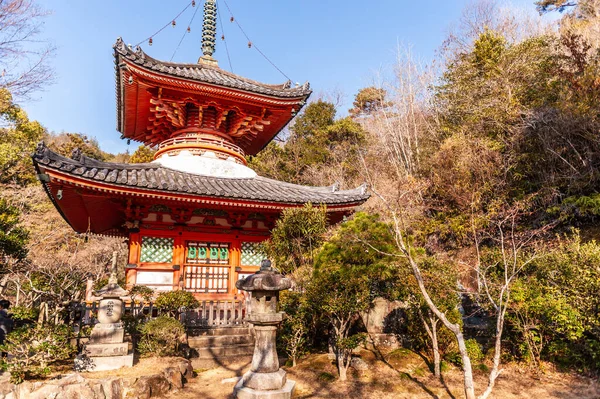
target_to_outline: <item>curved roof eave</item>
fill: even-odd
[[[43,167],[72,178],[105,187],[110,186],[113,191],[126,190],[139,190],[154,195],[181,195],[227,201],[288,206],[298,206],[306,203],[323,204],[329,207],[351,207],[360,205],[370,197],[365,186],[349,190],[339,191],[335,186],[325,187],[317,187],[303,186],[279,181],[258,176],[254,178],[229,178],[205,176],[170,169],[155,163],[143,164],[123,164],[102,162],[88,158],[82,155],[77,159],[67,158],[53,152],[44,146],[40,146],[33,156],[33,161],[37,168]]]

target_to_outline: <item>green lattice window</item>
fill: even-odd
[[[241,265],[248,266],[260,266],[262,261],[267,256],[261,251],[261,247],[260,243],[254,242],[243,242],[241,249]]]
[[[229,264],[229,243],[219,243],[197,242],[188,242],[186,253],[186,263],[191,264]]]
[[[173,259],[174,238],[154,237],[142,237],[142,244],[140,260],[141,262],[164,263],[171,263]]]

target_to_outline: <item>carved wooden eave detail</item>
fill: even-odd
[[[230,212],[228,219],[227,217],[227,221],[232,227],[239,228],[240,228],[245,225],[245,224],[248,219],[248,213],[234,212]]]
[[[124,210],[126,221],[130,222],[134,222],[134,221],[138,222],[147,216],[146,207],[142,205],[134,203],[132,199],[127,199],[125,203]]]
[[[150,87],[156,87],[158,86],[174,90],[185,91],[190,93],[208,96],[215,99],[228,100],[234,98],[249,104],[259,106],[267,104],[271,106],[286,108],[303,100],[304,96],[286,99],[279,99],[265,95],[253,94],[229,88],[224,88],[207,83],[202,83],[185,80],[181,78],[174,78],[155,73],[151,73],[144,70],[131,63],[126,62],[128,72],[130,73],[134,80]]]
[[[152,105],[150,108],[153,115],[149,120],[152,122],[165,118],[174,128],[183,128],[186,123],[186,118],[185,105],[182,101],[166,100],[158,98],[151,98],[150,103]]]
[[[183,224],[188,223],[191,219],[193,215],[193,211],[189,209],[183,208],[177,208],[170,214],[172,218],[176,223]]]

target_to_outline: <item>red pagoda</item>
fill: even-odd
[[[332,221],[340,220],[368,198],[365,187],[340,192],[336,187],[307,187],[260,177],[246,165],[246,156],[255,155],[271,141],[301,109],[311,93],[309,85],[292,86],[290,82],[277,85],[267,85],[241,77],[220,69],[212,56],[215,45],[216,3],[206,0],[203,39],[203,55],[196,64],[179,64],[159,61],[119,40],[115,43],[117,126],[123,138],[140,142],[157,149],[154,161],[146,164],[121,164],[96,161],[75,150],[71,158],[62,157],[41,144],[32,158],[40,179],[48,195],[62,216],[76,232],[120,236],[128,238],[129,254],[126,276],[128,285],[141,284],[159,290],[183,289],[195,293],[200,300],[233,299],[236,294],[235,281],[258,270],[263,257],[257,244],[269,238],[271,230],[284,208],[302,207],[305,203],[324,204]]]

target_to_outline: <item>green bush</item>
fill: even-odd
[[[129,295],[133,301],[151,301],[154,295],[155,290],[149,287],[142,285],[134,285],[129,291]]]
[[[307,302],[306,297],[303,292],[289,291],[283,291],[280,295],[280,309],[285,312],[286,316],[278,333],[277,337],[282,350],[284,350],[290,358],[291,367],[296,366],[297,359],[306,351],[308,343],[307,337],[309,332],[312,315],[311,308]]]
[[[169,291],[160,293],[157,297],[154,305],[160,309],[168,311],[173,316],[179,309],[184,308],[191,309],[195,308],[199,306],[199,302],[195,298],[193,294],[187,291],[179,290],[175,291]]]
[[[467,352],[472,364],[475,364],[482,361],[485,356],[483,352],[479,343],[474,339],[467,339],[465,342]],[[457,351],[452,351],[445,355],[445,359],[449,362],[459,367],[462,367],[462,361],[460,353],[456,350]]]
[[[480,362],[484,359],[485,355],[482,351],[481,345],[474,339],[466,339],[465,343],[469,357],[470,358],[472,363]]]
[[[511,306],[507,314],[507,333],[505,337],[506,346],[517,359],[529,361],[537,366],[541,366],[541,360],[550,360],[561,366],[595,374],[600,371],[600,318],[597,313],[600,306],[600,244],[594,241],[583,242],[576,233],[572,238],[560,238],[556,247],[540,249],[537,257],[527,268],[525,276],[515,284],[511,294]]]
[[[76,348],[69,343],[72,335],[71,327],[64,325],[46,325],[34,327],[24,327],[16,329],[7,336],[4,344],[1,348],[2,351],[7,352],[11,355],[4,360],[3,368],[10,373],[12,382],[19,384],[25,380],[46,375],[51,372],[51,367],[58,362],[69,359],[76,354]]]
[[[13,320],[32,321],[37,320],[39,313],[39,309],[35,308],[28,307],[22,306],[15,306],[10,309],[10,313]]]
[[[185,329],[182,323],[171,317],[165,316],[161,316],[139,326],[139,330],[141,337],[137,347],[138,352],[143,356],[174,356],[179,354],[180,344],[185,333]]]

